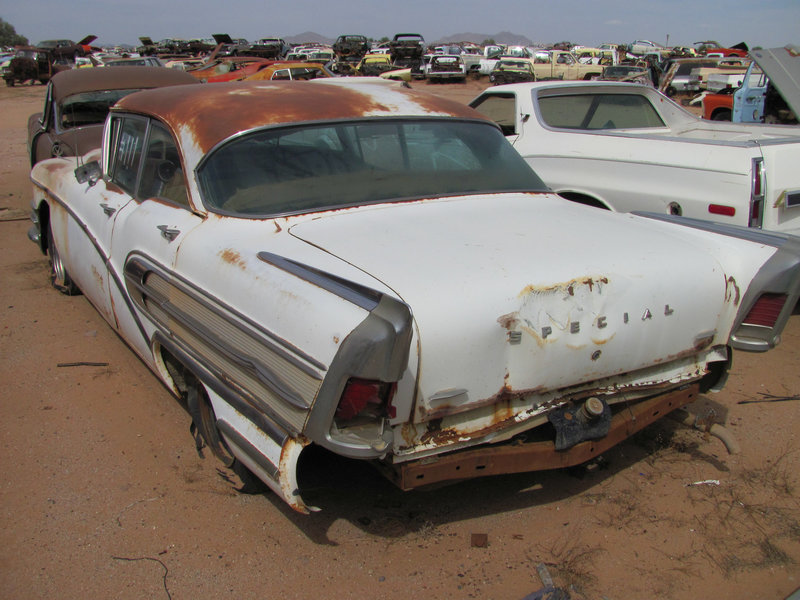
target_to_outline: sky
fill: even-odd
[[[171,0],[0,0],[0,16],[32,43],[47,39],[70,39],[77,41],[89,33],[99,36],[96,45],[139,44],[138,38],[145,35],[157,41],[166,38],[209,38],[214,32],[254,40],[264,37],[290,37],[309,31],[334,39],[341,34],[360,34],[372,38],[392,37],[396,33],[420,33],[428,43],[463,32],[493,35],[504,31],[522,35],[537,43],[553,43],[565,40],[584,45],[596,45],[604,42],[629,43],[642,38],[662,44],[689,46],[700,40],[716,40],[725,46],[744,41],[750,46],[775,47],[800,43],[800,0],[663,0],[659,2],[619,0],[572,0],[568,2],[552,0],[392,0],[284,0],[277,2],[266,0],[195,0],[190,2]]]

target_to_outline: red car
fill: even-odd
[[[746,57],[748,53],[748,48],[745,43],[740,43],[730,48],[723,47],[717,41],[704,41],[695,43],[697,55],[716,55],[726,57]]]
[[[708,94],[704,96],[702,101],[703,109],[703,118],[711,120],[728,121],[732,121],[733,103],[733,94],[731,89],[731,93],[722,93]]]
[[[200,67],[185,71],[200,81],[210,83],[242,80],[277,61],[256,57],[219,57]]]

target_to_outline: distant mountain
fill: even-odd
[[[480,44],[486,40],[491,39],[500,44],[530,46],[534,44],[528,37],[505,31],[493,34],[473,33],[459,33],[444,37],[434,41],[426,40],[426,44],[435,45],[462,42],[471,42],[476,44]],[[295,35],[289,36],[284,38],[287,43],[295,45],[305,43],[318,43],[332,45],[336,39],[327,38],[314,32],[305,32]]]
[[[287,43],[294,45],[306,43],[317,43],[331,45],[335,42],[335,39],[327,38],[314,32],[305,32],[299,34],[284,38]]]
[[[445,43],[470,42],[478,44],[490,39],[499,44],[510,45],[530,46],[534,44],[530,39],[524,36],[505,31],[493,34],[475,33],[471,32],[467,33],[458,33],[440,39],[435,43]]]

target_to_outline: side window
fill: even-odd
[[[115,150],[111,165],[110,174],[111,181],[134,197],[146,130],[146,120],[126,117],[115,119],[112,125],[112,138],[115,142]]]
[[[516,99],[514,94],[492,94],[480,99],[478,99],[477,104],[470,105],[475,109],[499,125],[505,136],[517,134],[516,125]]]
[[[541,117],[546,125],[557,128],[588,130],[598,130],[665,127],[664,123],[655,109],[646,97],[636,94],[579,94],[570,95],[539,96],[538,101]]]
[[[185,181],[182,169],[178,150],[173,138],[162,124],[152,121],[144,155],[141,180],[137,197],[142,200],[156,197],[165,199],[182,206],[189,206]]]

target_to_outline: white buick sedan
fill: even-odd
[[[254,473],[296,510],[309,511],[297,483],[298,458],[308,445],[318,445],[350,458],[373,461],[403,489],[488,475],[580,464],[725,381],[733,347],[764,351],[774,346],[798,297],[800,246],[790,238],[705,223],[605,212],[568,202],[551,193],[508,143],[496,125],[468,107],[390,83],[330,80],[323,82],[240,83],[164,88],[132,94],[114,105],[106,122],[102,149],[80,157],[45,160],[33,168],[33,240],[51,257],[53,286],[66,293],[81,292],[175,395],[184,398],[200,437],[226,465]]]

